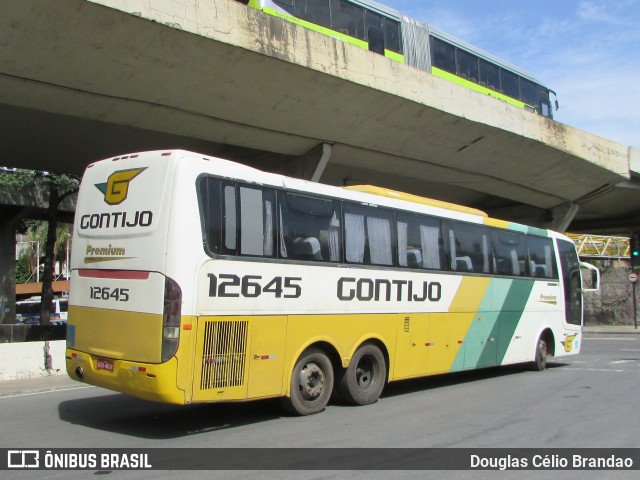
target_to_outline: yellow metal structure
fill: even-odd
[[[584,257],[609,258],[618,258],[629,257],[629,237],[623,237],[607,236],[584,234],[575,234],[567,233],[567,236],[575,242],[577,250],[579,256]]]

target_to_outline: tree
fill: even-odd
[[[48,175],[42,177],[48,185],[49,191],[49,199],[46,217],[48,224],[43,277],[43,282],[41,300],[40,323],[45,325],[50,323],[51,306],[54,295],[52,284],[54,272],[56,243],[58,227],[58,223],[57,212],[61,202],[69,196],[77,192],[79,187],[79,178],[67,175]]]
[[[80,178],[76,176],[70,175],[19,169],[8,169],[0,166],[0,185],[4,185],[18,190],[23,189],[45,189],[48,198],[45,216],[47,224],[44,268],[42,278],[42,285],[40,320],[41,324],[49,324],[51,305],[53,298],[53,292],[52,285],[54,270],[57,233],[58,229],[58,210],[62,201],[78,191]]]

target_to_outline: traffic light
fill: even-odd
[[[640,267],[640,233],[636,232],[632,232],[630,239],[630,262],[632,267]]]

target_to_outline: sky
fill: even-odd
[[[527,71],[557,93],[560,109],[553,114],[556,120],[622,144],[640,147],[640,15],[640,0],[537,0],[530,2],[507,0],[377,0],[409,16],[433,26],[476,46]]]

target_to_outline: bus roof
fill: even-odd
[[[469,207],[429,198],[376,186],[368,185],[355,185],[344,187],[344,188],[357,191],[411,202],[445,209],[485,217],[489,217],[486,213],[480,210]]]

